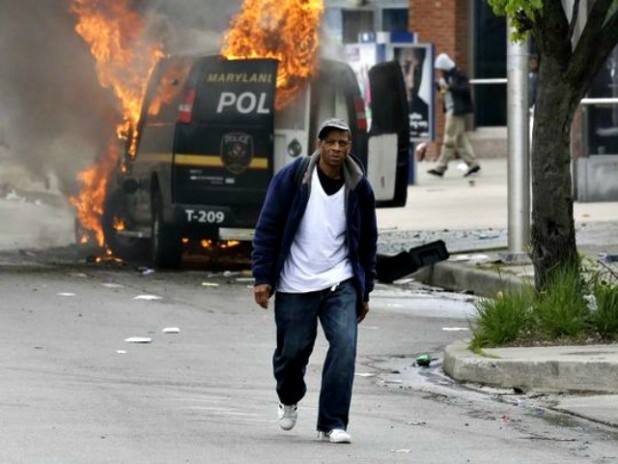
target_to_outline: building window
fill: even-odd
[[[343,26],[343,43],[357,43],[359,40],[359,34],[365,32],[374,31],[374,12],[367,10],[343,10],[342,20]]]
[[[588,152],[591,154],[618,154],[618,104],[614,104],[610,106],[603,106],[591,105],[588,109],[588,137],[589,143]],[[618,47],[616,47],[610,55],[604,65],[600,68],[595,77],[591,86],[588,96],[592,98],[618,98]]]
[[[382,31],[399,32],[407,32],[409,23],[408,18],[408,8],[386,8],[382,10]]]
[[[496,17],[486,0],[475,0],[475,25],[474,74],[475,78],[506,78],[506,21],[504,17]],[[507,93],[505,84],[479,84],[474,86],[475,112],[475,122],[477,126],[506,126],[506,119]]]

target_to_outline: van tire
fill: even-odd
[[[125,205],[125,194],[120,190],[115,190],[107,194],[103,207],[102,226],[105,241],[105,245],[110,249],[113,255],[129,261],[142,261],[147,255],[147,249],[145,240],[137,238],[129,238],[118,235],[114,223],[116,218],[122,220],[125,224],[129,223]]]
[[[163,202],[160,194],[156,194],[153,199],[152,209],[151,236],[151,259],[153,267],[159,269],[176,269],[180,267],[182,254],[182,243],[179,235],[168,225],[166,225],[163,219]]]

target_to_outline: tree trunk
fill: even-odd
[[[537,290],[545,288],[553,272],[558,269],[571,268],[577,269],[579,265],[574,228],[571,168],[571,159],[569,145],[573,115],[575,110],[576,91],[563,80],[564,64],[550,55],[542,55],[539,71],[531,163],[532,195],[532,218],[531,233],[532,255]]]

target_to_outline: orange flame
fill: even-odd
[[[145,26],[143,19],[135,12],[131,10],[132,0],[111,0],[103,2],[96,0],[71,0],[70,10],[77,18],[76,31],[88,45],[96,63],[97,76],[101,85],[112,90],[117,100],[122,121],[117,128],[117,135],[125,140],[131,137],[129,153],[134,154],[136,145],[137,127],[140,115],[140,109],[148,77],[157,60],[163,56],[162,45],[142,39]],[[78,219],[84,228],[94,232],[99,246],[105,244],[101,223],[105,195],[108,179],[113,171],[120,153],[116,142],[111,142],[108,152],[98,157],[95,163],[77,176],[83,185],[78,196],[68,199],[76,207]]]
[[[90,167],[78,174],[78,179],[81,183],[82,187],[80,194],[76,197],[70,197],[69,202],[76,208],[78,221],[84,229],[93,231],[98,244],[103,247],[104,241],[104,237],[101,225],[101,218],[103,214],[103,204],[105,197],[107,185],[107,180],[114,167],[118,153],[118,143],[110,143],[109,150],[107,156],[101,157],[98,162],[91,165]],[[85,243],[86,237],[82,237],[82,243]]]
[[[225,35],[221,54],[229,59],[252,58],[273,58],[280,61],[277,78],[277,87],[276,108],[280,108],[290,101],[305,81],[317,72],[317,54],[319,42],[318,28],[324,8],[323,0],[245,0],[241,11],[233,20],[230,28]]]

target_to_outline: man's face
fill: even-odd
[[[340,168],[351,149],[351,144],[350,133],[347,131],[332,129],[327,129],[322,140],[318,140],[318,148],[320,152],[320,157],[323,164],[333,168]]]

